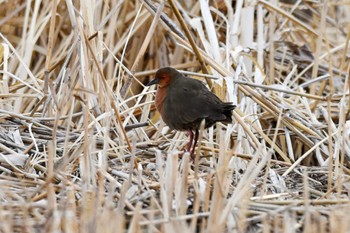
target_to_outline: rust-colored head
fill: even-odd
[[[155,104],[157,109],[161,114],[163,117],[164,115],[164,111],[163,113],[164,106],[164,102],[168,93],[167,89],[180,74],[181,77],[181,74],[176,70],[170,67],[166,67],[158,70],[155,75],[155,78],[146,85],[148,86],[152,86],[150,85],[158,84],[159,87],[158,87],[155,100]]]
[[[167,86],[170,85],[173,80],[178,77],[179,73],[181,75],[178,71],[170,67],[166,67],[158,70],[155,75],[155,76],[156,77],[145,86],[150,86],[156,84],[157,84],[162,88]]]

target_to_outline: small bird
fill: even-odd
[[[187,77],[183,75],[175,69],[170,67],[166,67],[158,70],[155,75],[155,78],[147,84],[147,87],[158,83],[158,88],[156,93],[155,104],[157,109],[160,113],[163,120],[171,129],[182,131],[188,131],[190,136],[189,142],[187,146],[187,150],[193,156],[198,139],[200,125],[203,119],[205,119],[205,128],[210,127],[217,122],[221,122],[232,123],[232,111],[236,106],[229,102],[223,102],[204,85],[201,81]]]

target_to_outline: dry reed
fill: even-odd
[[[187,1],[118,0],[78,1],[33,1],[13,0],[0,3],[0,232],[249,232],[349,232],[350,145],[349,100],[349,44],[350,32],[349,1],[264,1],[193,0]],[[224,100],[237,104],[232,123],[201,130],[196,159],[192,161],[187,153],[179,156],[187,141],[186,133],[171,131],[162,121],[153,104],[155,89],[143,86],[159,67],[171,66],[206,82],[209,88]]]

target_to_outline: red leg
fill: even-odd
[[[199,131],[197,128],[195,131],[194,142],[193,149],[192,147],[191,154],[192,159],[194,156],[193,157],[197,143],[199,136]]]
[[[189,152],[191,151],[191,149],[193,141],[193,134],[192,130],[189,130],[190,139],[189,140],[186,151]]]

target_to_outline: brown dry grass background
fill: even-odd
[[[255,1],[205,0],[179,1],[124,0],[48,1],[0,0],[0,232],[251,232],[350,232],[349,180],[350,130],[349,118],[348,45],[350,33],[350,4],[349,0],[293,1],[261,0]],[[204,81],[222,99],[237,104],[233,123],[202,130],[196,160],[191,162],[188,153],[179,159],[179,153],[188,141],[187,133],[171,131],[162,122],[153,105],[154,89],[143,85],[153,77],[154,71],[163,66],[172,66]]]

